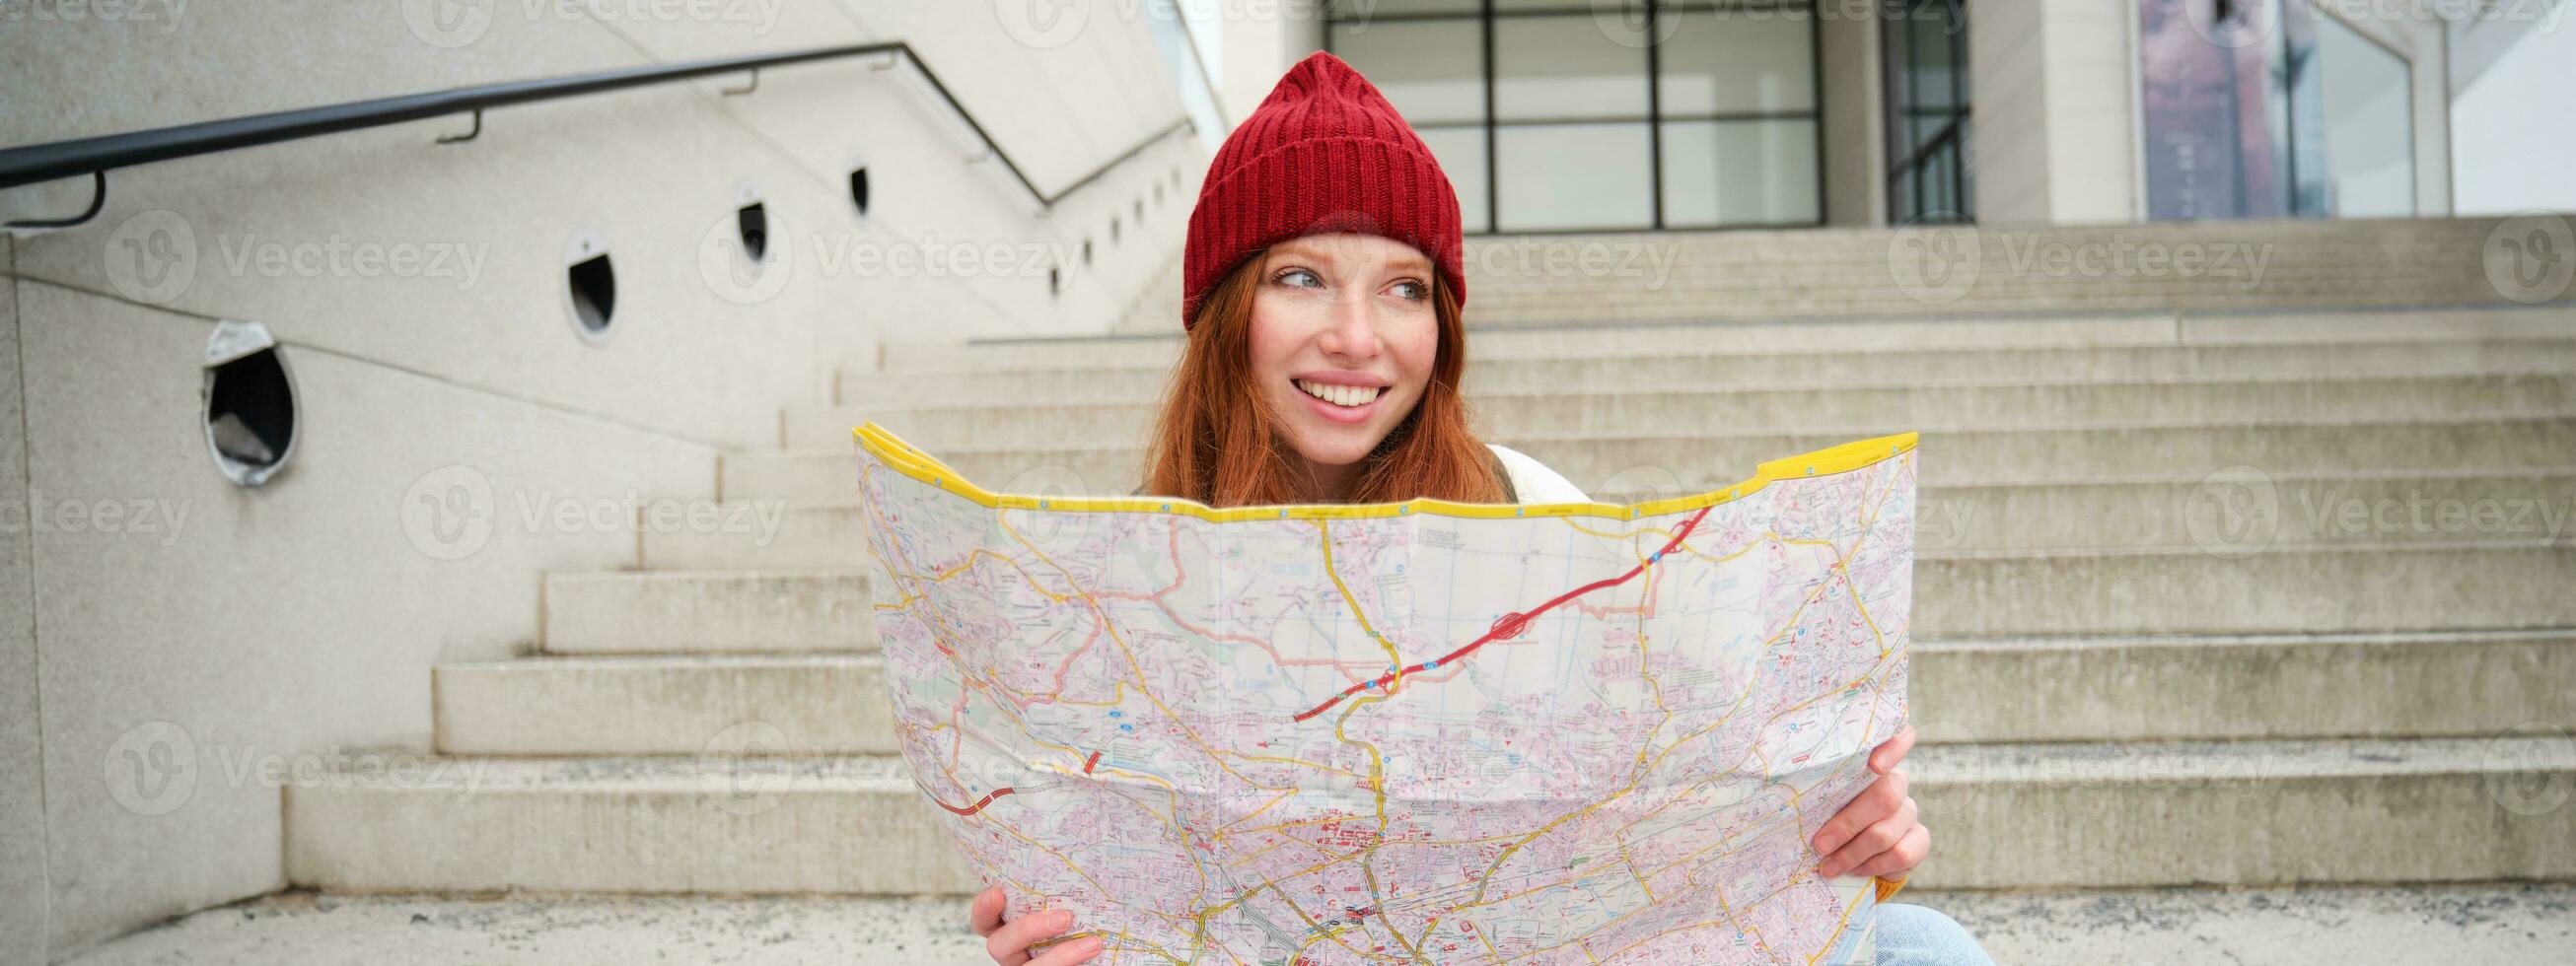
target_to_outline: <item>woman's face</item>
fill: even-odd
[[[1307,235],[1271,246],[1264,257],[1252,310],[1250,362],[1263,401],[1278,415],[1293,448],[1310,462],[1328,497],[1340,495],[1354,467],[1408,415],[1424,395],[1437,354],[1438,324],[1431,300],[1432,263],[1418,248],[1380,236],[1348,233]]]

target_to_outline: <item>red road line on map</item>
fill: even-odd
[[[962,816],[972,816],[986,807],[999,798],[1014,793],[1015,789],[1011,787],[1001,787],[987,794],[970,806],[962,808],[949,805],[933,796],[933,801],[952,813]]]
[[[1536,616],[1589,592],[1622,584],[1643,572],[1647,564],[1641,563],[1622,575],[1593,582],[1567,591],[1529,611],[1504,615],[1483,635],[1442,657],[1388,673],[1352,686],[1308,711],[1295,715],[1292,720],[1302,723],[1330,709],[1346,698],[1376,687],[1382,687],[1404,674],[1416,673],[1465,658],[1492,640],[1512,638],[1521,633]],[[1696,525],[1714,507],[1704,507],[1679,527],[1673,537],[1649,562],[1654,562],[1680,545]]]
[[[1094,751],[1087,759],[1083,769],[1085,774],[1091,774],[1095,765],[1099,760],[1102,754],[1100,751]]]

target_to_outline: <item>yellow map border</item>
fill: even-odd
[[[1182,498],[1130,496],[1046,497],[993,493],[871,420],[852,429],[856,443],[898,471],[986,506],[1077,512],[1166,512],[1219,522],[1258,519],[1341,519],[1391,517],[1420,513],[1465,518],[1560,517],[1580,516],[1625,519],[1698,509],[1747,497],[1774,481],[1837,474],[1864,468],[1914,449],[1920,434],[1913,432],[1863,439],[1758,465],[1755,475],[1732,485],[1698,494],[1632,504],[1599,503],[1489,504],[1418,498],[1397,503],[1276,505],[1217,509]]]

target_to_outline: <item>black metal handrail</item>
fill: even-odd
[[[759,70],[809,62],[889,54],[911,63],[933,90],[1044,209],[1050,207],[1161,140],[1193,125],[1185,115],[1053,194],[1040,189],[907,42],[894,41],[623,69],[539,80],[500,83],[254,115],[0,150],[0,189],[88,174],[98,181],[90,213],[68,222],[18,222],[13,227],[51,226],[76,223],[94,215],[103,202],[107,170],[468,112],[475,115],[475,133],[479,133],[482,111],[494,108],[737,72],[750,72],[755,89]],[[443,141],[469,140],[472,134]]]

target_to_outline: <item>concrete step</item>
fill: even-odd
[[[338,769],[292,783],[286,788],[286,876],[293,885],[343,892],[527,890],[531,891],[899,894],[973,891],[977,885],[934,822],[936,807],[920,794],[899,756],[729,756],[552,758],[434,757],[418,761],[410,780]],[[727,737],[747,748],[765,737],[754,726]]]
[[[1915,534],[1918,551],[1961,552],[2202,548],[2221,554],[2249,554],[2277,546],[2329,546],[2366,543],[2432,543],[2466,541],[2576,546],[2576,465],[2555,470],[2458,470],[2442,472],[2279,475],[2238,473],[2184,480],[1929,487],[1920,492]],[[1624,503],[1686,494],[1669,482],[1660,488],[1597,495]]]
[[[1617,287],[1578,285],[1555,291],[1475,291],[1468,314],[1481,326],[1532,324],[1555,326],[1582,323],[1630,324],[1648,320],[1765,319],[1800,316],[1887,317],[1959,312],[2048,315],[2090,311],[2196,310],[2201,311],[2328,310],[2354,306],[2508,304],[2507,297],[2472,264],[2468,270],[2392,271],[2375,275],[2265,275],[2257,286],[2244,279],[2078,279],[2018,277],[1992,269],[1976,275],[1964,289],[1925,295],[1897,283],[1892,273],[1876,284],[1858,285],[1844,277],[1799,275],[1747,276],[1730,285],[1674,283]]]
[[[2126,312],[1998,318],[1963,311],[1898,319],[1813,319],[1774,321],[1696,317],[1618,324],[1595,321],[1557,325],[1481,326],[1476,311],[1468,313],[1471,371],[1495,361],[1636,357],[1660,352],[1675,355],[1881,354],[1945,350],[2363,343],[2387,341],[2445,343],[2495,339],[2564,339],[2576,337],[2576,307],[2551,305],[2507,308],[2304,311],[2262,313]],[[884,373],[946,373],[1143,366],[1168,370],[1184,344],[1176,327],[1168,335],[889,343],[881,348],[878,371],[844,373],[842,398],[861,399],[859,384]]]
[[[2538,739],[2108,744],[1925,745],[1908,757],[1913,790],[1940,844],[1913,882],[1927,888],[2088,887],[2379,881],[2458,881],[2576,878],[2576,809],[2564,805],[2576,777],[2576,751],[2558,731]],[[342,892],[474,891],[964,893],[976,886],[931,820],[937,815],[896,757],[429,759],[411,782],[334,769],[287,786],[287,877],[292,884]]]
[[[2528,721],[2576,721],[2576,630],[1915,641],[1910,674],[1914,714],[1925,743],[2206,739],[2486,736]],[[441,665],[436,671],[437,748],[444,754],[529,755],[700,755],[741,738],[746,727],[771,744],[733,749],[746,754],[891,754],[897,752],[880,659],[873,655],[745,656],[672,655],[535,659]],[[2426,693],[2478,695],[2477,701],[2426,702]]]
[[[1623,433],[1658,427],[1719,427],[1789,432],[1873,424],[1974,426],[1991,430],[2036,426],[2114,425],[2144,421],[2217,423],[2318,420],[2512,418],[2576,413],[2576,374],[2286,379],[2282,380],[2080,381],[2053,384],[1791,388],[1631,388],[1590,392],[1540,390],[1479,393],[1470,398],[1474,420],[1495,436]],[[924,448],[953,442],[1012,447],[1081,442],[1101,447],[1143,444],[1159,408],[1154,402],[1031,406],[1013,395],[958,407],[793,408],[783,411],[782,447],[825,448],[848,442],[853,428],[871,419]]]
[[[1987,347],[1873,351],[1730,352],[1714,347],[1685,352],[1667,351],[1650,341],[1620,344],[1621,356],[1488,358],[1479,340],[1467,385],[1471,396],[1529,391],[1600,392],[1648,387],[1772,388],[1919,385],[2013,385],[2100,381],[2264,380],[2298,378],[2420,377],[2567,373],[2576,370],[2576,338],[2534,338],[2428,342],[2417,340],[2314,344],[2180,345],[2021,348]],[[947,408],[976,405],[1143,404],[1160,400],[1174,359],[1156,352],[1093,367],[1047,366],[996,370],[976,379],[960,379],[953,372],[911,371],[844,374],[841,397],[845,409]]]
[[[2192,479],[2240,465],[2274,477],[2375,473],[2432,473],[2472,467],[2490,471],[2563,470],[2576,450],[2576,418],[2562,416],[2498,420],[2335,422],[2144,423],[2110,427],[1993,429],[1885,422],[1822,432],[1735,431],[1721,428],[1669,433],[1513,434],[1486,437],[1535,457],[1586,491],[1613,493],[1673,486],[1698,493],[1740,482],[1762,462],[1863,438],[1905,431],[1921,431],[1921,479],[1924,487],[2114,480]],[[1131,492],[1141,478],[1142,449],[1062,445],[1015,447],[931,444],[905,437],[980,485],[1001,491],[1115,495]],[[855,489],[855,442],[845,434],[830,456],[796,453],[727,459],[727,496],[791,475],[810,481],[832,472],[845,478],[831,493]],[[646,535],[648,549],[660,534]]]
[[[404,962],[523,966],[622,965],[666,959],[680,949],[689,963],[761,966],[830,963],[866,966],[982,966],[992,961],[965,924],[968,897],[339,894],[289,891],[204,910],[108,942],[70,960],[66,966],[345,966],[351,950],[402,950]],[[1941,912],[1961,923],[1996,962],[2108,964],[2250,963],[2537,964],[2576,961],[2576,884],[2522,882],[2246,888],[2104,889],[1994,892],[1908,888],[1893,901]]]
[[[2230,636],[2086,637],[1914,641],[1909,670],[1910,711],[1924,743],[2459,737],[2491,737],[2526,723],[2576,721],[2576,630],[2561,628],[2532,631]],[[2450,700],[2427,700],[2427,695],[2461,696]]]
[[[544,651],[555,654],[872,651],[876,646],[874,606],[865,569],[764,570],[757,573],[723,569],[695,570],[666,569],[656,572],[548,573],[544,580]],[[727,534],[748,541],[757,536]]]
[[[2576,626],[2576,547],[2420,543],[2311,547],[2274,547],[2246,557],[2220,557],[2199,550],[2075,551],[2006,555],[1917,553],[1914,635],[1926,639],[2043,636],[2310,633],[2550,628]]]
[[[883,658],[872,654],[760,655],[677,654],[592,657],[556,657],[446,664],[434,668],[436,747],[441,753],[463,755],[701,755],[724,749],[730,733],[748,724],[769,744],[731,749],[746,754],[890,754],[898,752],[886,698]]]
[[[2211,742],[2112,744],[1931,745],[1916,748],[1906,762],[1925,827],[1936,830],[1938,861],[1926,863],[1912,881],[1930,888],[2055,888],[2576,878],[2576,809],[2565,804],[2576,777],[2576,747],[2561,728],[2479,739]]]

